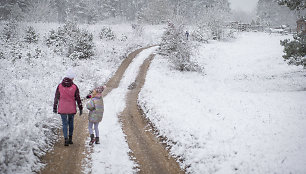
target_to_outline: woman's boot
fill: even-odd
[[[72,136],[69,136],[69,144],[73,144],[72,140]]]
[[[65,144],[63,145],[68,146],[69,146],[69,142],[68,138],[65,138]]]

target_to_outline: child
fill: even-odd
[[[89,111],[89,115],[88,118],[89,122],[88,127],[90,135],[91,140],[89,144],[91,145],[95,142],[96,144],[100,144],[99,139],[99,131],[98,126],[101,121],[103,117],[104,107],[102,95],[103,90],[107,87],[105,86],[102,86],[95,88],[92,93],[91,96],[87,96],[87,98],[91,98],[89,102],[88,102],[86,106]],[[93,124],[95,130],[96,138],[94,138],[93,129],[92,130]]]

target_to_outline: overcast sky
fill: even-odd
[[[254,10],[255,10],[258,0],[229,0],[229,1],[231,4],[231,8],[235,10],[241,10],[246,12],[250,12]]]

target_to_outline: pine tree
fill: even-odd
[[[17,21],[13,20],[11,20],[6,23],[5,24],[3,29],[1,33],[1,37],[4,41],[8,42],[16,38],[18,34],[17,27],[18,29],[18,25]]]
[[[30,43],[37,43],[38,41],[38,33],[37,35],[33,27],[31,26],[27,28],[25,32],[26,32],[26,35],[24,39],[25,39],[25,42]]]
[[[100,39],[113,40],[115,39],[115,36],[111,28],[110,27],[106,27],[104,26],[101,31],[99,35]]]
[[[306,7],[306,1],[304,0],[278,0],[279,5],[287,5],[285,6],[289,7],[290,10],[304,10]]]
[[[80,30],[77,25],[77,24],[72,22],[67,22],[63,27],[59,27],[57,31],[53,30],[51,30],[49,35],[47,39],[46,38],[46,43],[49,47],[53,47],[55,52],[60,53],[58,54],[63,54],[72,59],[87,59],[93,56],[94,54],[93,47],[94,49],[93,36],[93,35],[86,30]]]
[[[284,46],[284,51],[285,55],[283,55],[283,57],[285,60],[289,60],[289,64],[300,65],[304,65],[305,68],[306,66],[306,35],[304,34],[301,34],[294,36],[294,40],[290,41],[289,39],[286,39],[280,42],[281,45]]]
[[[300,33],[294,36],[294,40],[290,41],[289,38],[279,42],[283,47],[284,45],[284,51],[285,55],[283,55],[284,60],[289,60],[288,64],[303,65],[305,69],[306,67],[306,37],[305,33]],[[304,10],[306,7],[306,2],[303,0],[280,0],[277,2],[281,5],[285,5],[288,6],[290,10]]]

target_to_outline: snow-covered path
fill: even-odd
[[[157,47],[152,47],[141,52],[131,63],[123,76],[118,88],[114,89],[106,96],[104,100],[105,106],[105,110],[104,117],[102,121],[99,126],[101,143],[102,144],[94,146],[91,156],[92,167],[91,170],[92,173],[123,173],[135,173],[136,165],[130,158],[128,154],[130,150],[126,141],[124,133],[122,131],[121,124],[119,123],[118,114],[124,110],[125,106],[125,97],[128,90],[128,86],[135,80],[138,73],[140,67],[145,59],[157,49]]]
[[[306,85],[305,72],[301,67],[289,66],[282,59],[282,48],[278,41],[290,36],[270,35],[263,33],[242,33],[234,42],[213,42],[203,45],[200,49],[200,55],[197,59],[205,68],[206,76],[188,72],[183,73],[168,69],[166,61],[157,56],[152,63],[148,73],[145,85],[140,95],[140,102],[150,119],[158,129],[161,135],[169,138],[169,142],[172,146],[171,153],[184,159],[180,166],[187,168],[187,172],[196,173],[242,173],[306,173],[306,167],[305,157],[306,151],[306,93],[305,89]]]

